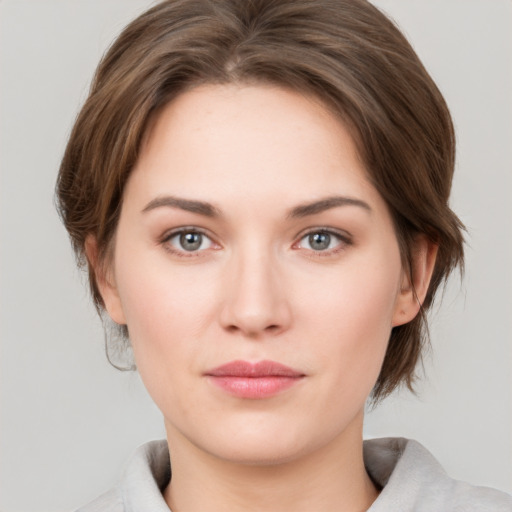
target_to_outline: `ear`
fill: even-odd
[[[92,235],[87,235],[85,242],[85,253],[88,261],[94,272],[94,276],[99,291],[103,300],[106,310],[113,321],[118,324],[122,325],[126,324],[125,316],[123,310],[119,294],[116,286],[112,264],[100,261],[98,252],[97,241]]]
[[[414,246],[412,249],[412,266],[410,275],[404,269],[402,279],[401,288],[396,302],[392,325],[393,327],[405,324],[413,320],[419,312],[428,290],[435,264],[438,248],[438,244],[432,242],[425,235],[421,235],[416,238]]]

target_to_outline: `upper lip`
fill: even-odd
[[[222,365],[206,372],[206,375],[218,377],[245,377],[252,378],[276,376],[279,377],[304,377],[303,373],[275,361],[265,360],[254,363],[241,360],[235,360]]]

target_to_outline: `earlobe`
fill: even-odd
[[[96,240],[92,235],[88,235],[85,241],[85,254],[90,267],[93,269],[95,281],[104,303],[106,311],[114,322],[121,325],[125,325],[126,321],[116,283],[115,282],[112,266],[113,265],[100,261],[98,254],[98,249]]]
[[[417,237],[412,252],[412,263],[411,276],[404,270],[403,274],[401,287],[397,301],[393,318],[393,327],[407,323],[414,319],[419,312],[422,304],[427,294],[434,269],[438,249],[438,245],[429,240],[426,236],[422,235]]]

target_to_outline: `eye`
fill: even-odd
[[[212,240],[208,236],[201,232],[193,229],[187,229],[172,233],[163,241],[170,246],[174,252],[182,252],[193,253],[212,248],[213,244]]]
[[[301,238],[297,245],[299,248],[303,248],[317,252],[327,252],[334,251],[341,248],[345,245],[351,244],[348,237],[328,230],[318,230],[310,232]]]

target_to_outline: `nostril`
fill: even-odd
[[[231,324],[226,326],[226,330],[230,333],[234,334],[244,332],[246,336],[253,337],[260,337],[264,332],[268,334],[277,334],[282,328],[277,324],[268,325],[268,326],[262,329],[258,328],[253,328],[249,327],[243,328],[235,324]]]

